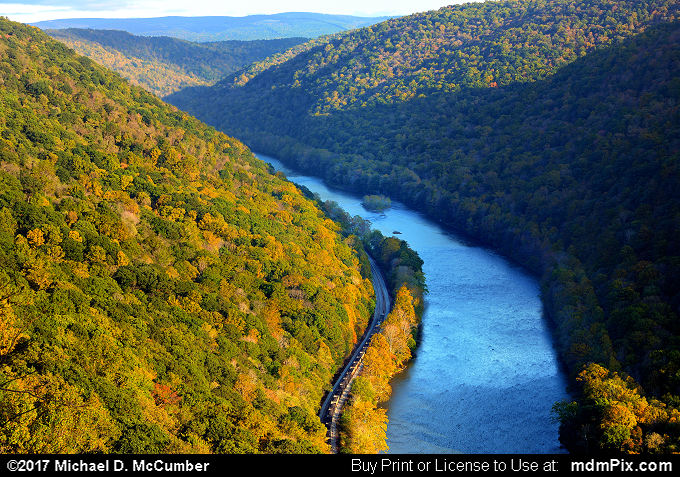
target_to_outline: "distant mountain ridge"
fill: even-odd
[[[229,40],[249,40],[300,37],[314,38],[319,36],[367,26],[386,20],[391,17],[363,17],[302,12],[292,12],[268,15],[251,15],[242,17],[220,16],[205,16],[195,17],[173,16],[149,18],[120,18],[116,19],[96,18],[82,18],[51,20],[31,23],[42,29],[64,29],[69,28],[122,30],[136,35],[149,36],[168,36],[198,42]]]

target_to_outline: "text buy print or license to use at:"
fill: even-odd
[[[370,475],[386,473],[459,472],[558,472],[562,471],[581,472],[619,472],[623,471],[636,472],[671,472],[673,468],[673,459],[656,460],[650,456],[646,460],[623,458],[595,458],[583,459],[583,456],[547,455],[514,456],[490,456],[428,457],[383,458],[355,457],[351,459],[351,471]]]
[[[356,458],[352,459],[352,472],[365,472],[371,474],[387,472],[456,472],[469,471],[473,472],[502,471],[510,470],[515,471],[542,471],[553,472],[557,470],[557,460],[551,460],[540,462],[518,458],[514,458],[509,461],[499,460],[470,460],[450,459],[441,457],[427,460],[383,458],[378,461]]]

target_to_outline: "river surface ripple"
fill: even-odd
[[[544,319],[537,281],[523,270],[487,249],[466,243],[416,212],[396,202],[383,214],[370,213],[361,206],[359,196],[328,188],[321,179],[296,173],[276,159],[258,154],[260,158],[286,174],[291,181],[305,186],[325,200],[334,200],[347,212],[367,219],[386,236],[399,232],[396,236],[407,241],[422,259],[428,290],[420,343],[411,365],[392,382],[393,394],[386,406],[389,422],[387,430],[389,453],[563,453],[558,440],[558,424],[551,419],[551,408],[554,402],[568,398],[565,378],[558,364],[550,333]]]

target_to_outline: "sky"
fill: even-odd
[[[5,16],[12,20],[26,23],[46,20],[70,18],[117,18],[140,17],[181,16],[207,16],[211,15],[242,16],[253,14],[268,14],[288,12],[308,12],[342,14],[361,16],[397,16],[435,9],[455,3],[465,3],[472,0],[343,0],[339,1],[317,0],[152,0],[16,0],[8,1],[0,0],[0,16]]]

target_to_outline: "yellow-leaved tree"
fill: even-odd
[[[398,372],[411,357],[411,352],[415,345],[414,333],[418,324],[418,318],[415,311],[413,296],[406,286],[401,286],[397,292],[392,309],[381,326],[380,332],[374,335],[363,359],[363,369],[352,385],[352,401],[343,415],[341,423],[342,433],[342,448],[345,453],[376,453],[388,449],[386,438],[387,415],[384,409],[378,407],[379,403],[388,400],[391,393],[390,379]]]

